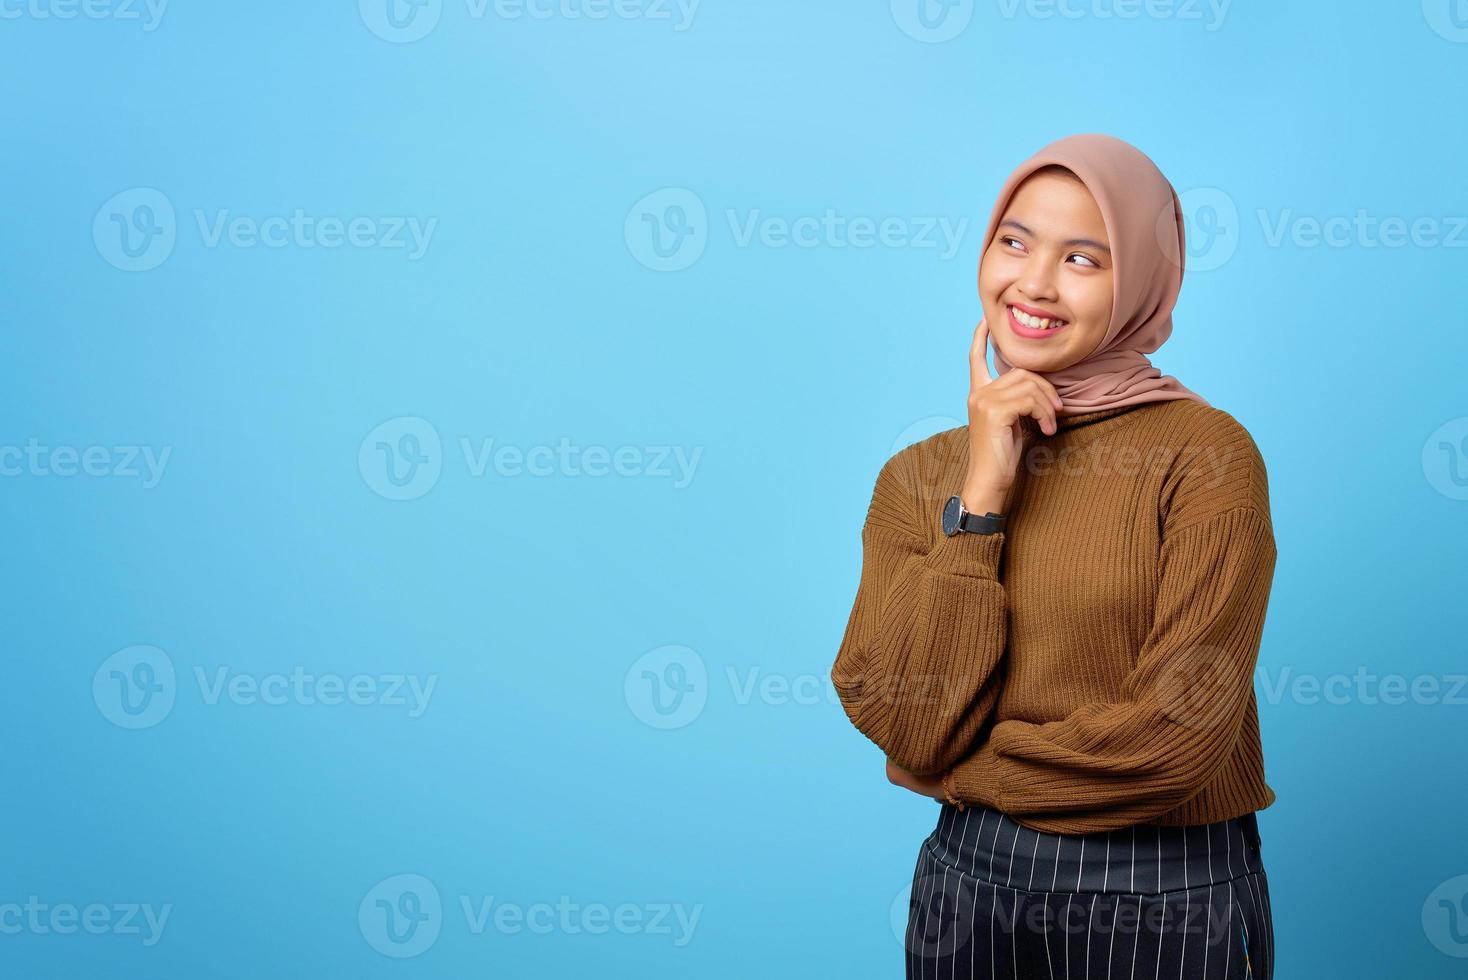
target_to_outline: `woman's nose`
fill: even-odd
[[[1027,263],[1019,280],[1020,289],[1027,295],[1037,300],[1054,298],[1055,280],[1054,270],[1048,261],[1033,260]]]

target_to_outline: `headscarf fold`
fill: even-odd
[[[1038,372],[1055,386],[1064,406],[1056,414],[1068,416],[1146,402],[1190,398],[1209,405],[1204,398],[1153,366],[1146,355],[1157,350],[1172,332],[1172,314],[1183,280],[1186,251],[1183,213],[1175,190],[1151,159],[1127,142],[1105,134],[1079,134],[1062,138],[1042,148],[1012,171],[998,195],[980,251],[981,264],[1014,193],[1026,178],[1045,165],[1058,164],[1074,171],[1096,200],[1106,225],[1113,263],[1114,296],[1110,324],[1098,347],[1082,361],[1056,372]],[[993,357],[999,376],[1013,368],[994,344]]]

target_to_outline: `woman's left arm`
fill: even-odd
[[[983,746],[944,774],[941,785],[956,799],[981,803],[1016,817],[1050,817],[1060,824],[1066,815],[1101,810],[1119,826],[1145,821],[1174,808],[1201,790],[1230,757],[1253,696],[1253,676],[1272,582],[1276,550],[1266,501],[1233,507],[1166,534],[1160,550],[1159,583],[1152,627],[1116,701],[1088,703],[1064,719],[1041,724],[1009,719],[995,724]]]

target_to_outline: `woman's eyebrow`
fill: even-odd
[[[1110,254],[1110,248],[1104,244],[1088,239],[1070,239],[1061,244],[1066,247],[1075,246],[1091,247]],[[1029,235],[1036,235],[1032,230],[1018,221],[1011,219],[1005,219],[1001,222],[1000,227],[1011,226]]]

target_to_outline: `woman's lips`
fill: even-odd
[[[1015,307],[1007,304],[1006,309],[1010,328],[1017,336],[1025,338],[1043,339],[1055,336],[1063,332],[1071,324],[1067,321],[1059,326],[1053,326],[1049,328],[1038,328],[1027,326],[1017,319]]]

